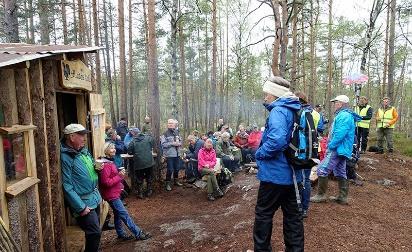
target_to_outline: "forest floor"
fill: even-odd
[[[174,188],[170,193],[160,189],[149,199],[139,200],[134,195],[126,199],[128,211],[140,227],[154,235],[149,241],[116,242],[116,235],[114,230],[104,232],[102,240],[103,251],[245,251],[253,248],[252,234],[254,218],[254,210],[259,182],[254,175],[241,172],[235,175],[235,182],[228,187],[226,195],[222,198],[213,202],[207,202],[205,189],[185,187]],[[393,155],[368,153],[363,155],[359,164],[358,172],[364,179],[364,186],[349,186],[349,206],[342,206],[331,202],[311,205],[308,219],[304,219],[305,231],[305,251],[412,251],[411,237],[412,231],[412,201],[411,197],[412,159],[398,154]],[[283,251],[282,214],[279,208],[274,218],[274,229],[272,237],[273,251]],[[332,180],[329,184],[329,194],[335,194],[337,190],[337,182]],[[313,193],[317,191],[315,186]]]

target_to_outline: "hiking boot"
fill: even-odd
[[[148,189],[146,192],[146,197],[151,197],[153,193],[153,190],[152,189]]]
[[[207,199],[210,201],[215,201],[215,199],[213,195],[214,194],[208,194]]]
[[[361,180],[357,179],[349,179],[348,181],[352,184],[356,186],[363,186],[363,182]]]
[[[175,186],[179,186],[179,187],[184,185],[180,182],[179,181],[178,179],[174,179],[174,184]]]
[[[389,149],[388,151],[389,153],[393,153],[393,149]]]
[[[338,180],[339,192],[339,196],[337,197],[330,197],[330,201],[331,200],[339,204],[346,205],[348,204],[347,198],[348,194],[348,180],[346,179],[340,179]]]
[[[318,193],[314,196],[310,198],[310,202],[317,203],[319,203],[326,202],[328,198],[327,199],[326,193],[328,185],[328,177],[323,177],[319,176],[318,179]]]
[[[217,189],[215,193],[215,197],[220,198],[224,196],[224,193],[219,189]]]
[[[144,199],[143,190],[143,185],[141,184],[140,183],[137,187],[137,197],[140,199]]]
[[[384,153],[383,149],[381,149],[377,151],[376,154],[384,154]]]
[[[307,218],[308,216],[308,210],[303,210],[302,212],[302,216],[303,218]]]
[[[153,236],[149,233],[145,233],[144,231],[140,231],[140,233],[138,237],[136,237],[136,240],[146,240],[151,238]]]
[[[132,240],[136,237],[134,237],[131,235],[129,236],[118,236],[118,239],[122,241],[127,241]]]
[[[166,181],[165,187],[166,191],[171,191],[172,190],[171,186],[171,182],[170,181]]]

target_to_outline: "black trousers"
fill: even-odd
[[[358,146],[360,146],[362,151],[366,151],[367,147],[368,140],[369,130],[370,129],[366,128],[357,127],[357,134]]]
[[[153,167],[154,166],[143,169],[136,170],[136,184],[138,189],[142,187],[143,184],[145,179],[146,179],[147,187],[147,189],[151,189],[153,176]]]
[[[273,216],[280,206],[283,213],[283,230],[285,249],[286,252],[291,251],[304,251],[304,229],[302,216],[298,209],[296,198],[295,190],[293,185],[288,186],[275,184],[267,182],[261,182],[259,188],[257,202],[255,210],[255,220],[253,233],[254,243],[254,251],[272,251],[271,241],[273,221]]]
[[[100,210],[100,206],[99,206],[95,209],[91,210],[88,214],[84,216],[80,216],[76,218],[77,222],[82,230],[85,232],[85,238],[86,242],[85,247],[85,252],[95,252],[99,251],[100,240],[101,236],[101,231],[99,222]]]

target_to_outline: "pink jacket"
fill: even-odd
[[[102,170],[100,171],[99,178],[99,189],[103,199],[107,201],[110,201],[119,198],[123,187],[122,181],[123,179],[119,174],[116,165],[112,161],[105,159],[105,161],[102,166]]]
[[[198,170],[200,171],[207,165],[209,165],[209,169],[213,169],[216,164],[217,160],[216,159],[216,153],[214,149],[213,148],[209,149],[209,150],[204,147],[199,151],[198,156]]]

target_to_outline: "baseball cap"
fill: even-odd
[[[66,135],[74,133],[82,134],[86,134],[91,132],[90,131],[86,129],[83,125],[79,124],[68,124],[64,129],[63,133]]]
[[[339,101],[345,103],[349,103],[349,98],[345,95],[338,95],[338,96],[331,100],[329,101],[334,102]]]

